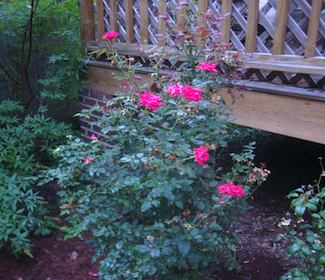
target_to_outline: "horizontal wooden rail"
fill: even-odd
[[[248,54],[242,54],[243,66],[245,68],[278,71],[294,73],[312,74],[325,76],[325,57],[310,57],[306,58],[301,56],[291,55],[277,55],[257,53],[250,53]],[[121,54],[123,54],[138,57],[150,57],[152,51],[157,50],[157,46],[153,45],[137,45],[136,49],[134,45],[119,43],[115,43],[114,48]],[[186,58],[181,53],[176,53],[174,49],[165,47],[164,50],[166,54],[165,58],[173,57],[177,54],[179,60],[183,62]],[[94,51],[105,47],[96,42],[88,43],[88,51]]]

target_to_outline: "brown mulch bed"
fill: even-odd
[[[240,217],[236,225],[236,230],[242,242],[238,251],[238,261],[241,267],[240,272],[229,272],[225,270],[213,269],[208,273],[210,275],[209,279],[222,280],[274,280],[279,278],[292,264],[286,255],[277,251],[286,245],[275,241],[276,237],[283,230],[277,226],[281,218],[285,214],[287,207],[283,201],[277,198],[273,199],[267,194],[263,195],[250,202],[253,207]],[[92,264],[91,258],[94,253],[91,248],[86,242],[76,238],[64,241],[60,235],[57,233],[50,236],[33,239],[33,252],[34,258],[22,257],[18,260],[9,256],[4,252],[0,252],[0,280],[92,280],[97,279],[96,274],[98,268],[98,264]]]

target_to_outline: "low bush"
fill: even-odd
[[[216,161],[221,152],[227,145],[229,134],[226,109],[217,88],[230,80],[238,62],[238,57],[226,56],[224,47],[216,45],[212,52],[205,53],[204,43],[190,37],[191,30],[188,35],[180,35],[180,45],[184,46],[189,59],[180,66],[178,74],[161,75],[160,71],[164,64],[153,67],[157,72],[152,74],[153,81],[140,85],[136,73],[139,64],[134,64],[134,58],[124,58],[116,54],[109,41],[119,35],[113,31],[104,35],[108,42],[108,48],[93,54],[105,55],[108,61],[119,66],[118,78],[123,80],[122,89],[108,102],[106,108],[95,107],[81,113],[81,117],[91,120],[94,114],[102,117],[95,124],[102,128],[100,136],[93,135],[90,142],[74,139],[54,151],[60,163],[58,167],[49,171],[45,180],[57,179],[62,189],[59,194],[61,198],[61,209],[69,224],[64,230],[68,236],[88,236],[97,250],[97,257],[101,257],[100,279],[114,280],[123,279],[181,279],[188,277],[204,277],[203,271],[211,265],[221,264],[230,269],[236,268],[235,256],[237,240],[233,228],[233,222],[239,211],[245,207],[245,200],[268,175],[267,171],[254,165],[253,144],[246,146],[241,154],[232,154],[233,166],[227,173]],[[215,43],[209,39],[210,45]]]
[[[281,277],[281,280],[293,279],[306,280],[325,280],[325,208],[325,187],[322,181],[325,176],[325,170],[323,170],[318,181],[313,185],[303,186],[291,192],[288,196],[288,198],[292,199],[291,206],[295,214],[296,220],[291,229],[284,237],[290,240],[291,244],[288,250],[289,255],[297,260],[298,264],[298,267],[292,269],[285,275]]]
[[[13,254],[18,256],[21,252],[31,256],[31,243],[29,239],[31,234],[48,234],[53,224],[53,220],[48,216],[46,204],[44,200],[39,194],[36,187],[38,179],[39,172],[45,168],[50,162],[50,150],[64,141],[69,130],[68,127],[62,124],[58,124],[40,113],[34,116],[26,115],[22,106],[16,102],[12,101],[3,101],[0,105],[0,219],[0,248],[6,248]]]

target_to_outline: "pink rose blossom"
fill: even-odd
[[[111,32],[105,32],[103,36],[103,39],[108,40],[110,40],[115,39],[119,37],[119,33],[114,31],[109,31]]]
[[[96,159],[92,157],[87,157],[83,159],[82,162],[84,165],[87,165],[91,163]]]
[[[184,97],[188,100],[191,101],[197,101],[197,102],[202,100],[202,89],[191,87],[193,86],[188,85],[184,87],[182,92]]]
[[[161,97],[157,95],[155,95],[148,91],[144,91],[144,93],[138,95],[140,99],[141,100],[137,103],[143,105],[147,108],[155,111],[156,110],[160,107],[165,105],[161,101]]]
[[[90,138],[92,140],[98,140],[97,136],[94,134],[92,134]]]
[[[174,97],[175,97],[182,94],[183,92],[184,87],[183,86],[179,84],[174,84],[176,85],[169,86],[167,87],[166,92],[173,96]]]
[[[202,146],[203,147],[195,148],[194,149],[194,153],[195,163],[196,161],[199,165],[204,166],[209,159],[208,149],[206,147]]]
[[[217,65],[216,63],[211,63],[207,61],[203,61],[205,62],[201,62],[197,67],[196,65],[196,69],[208,72],[216,73],[220,72],[216,69]]]
[[[241,198],[245,196],[245,192],[243,187],[241,186],[234,185],[234,184],[230,182],[226,182],[228,183],[221,185],[217,187],[217,191],[218,190],[220,194],[227,196],[234,197],[239,197]]]

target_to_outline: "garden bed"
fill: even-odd
[[[278,249],[282,248],[286,244],[275,242],[276,236],[283,231],[277,226],[281,218],[286,212],[287,205],[281,196],[270,195],[265,189],[258,192],[256,199],[249,202],[251,209],[241,216],[236,226],[236,231],[240,238],[242,243],[238,251],[238,261],[241,266],[241,272],[231,272],[213,267],[209,273],[209,279],[236,280],[267,280],[278,279],[290,266],[290,262],[285,254],[278,253]],[[0,253],[0,279],[12,280],[78,280],[97,279],[96,274],[98,266],[91,262],[91,257],[94,253],[89,245],[79,239],[75,238],[67,240],[63,240],[62,236],[57,233],[50,236],[40,238],[34,238],[33,259],[25,256],[19,260],[8,256],[5,252]]]

